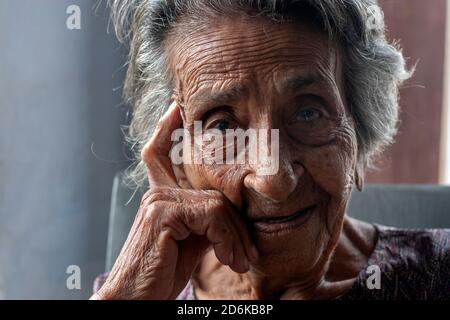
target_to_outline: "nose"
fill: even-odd
[[[280,158],[279,169],[277,173],[272,175],[261,175],[257,174],[257,170],[252,170],[244,179],[244,186],[247,188],[252,190],[261,196],[271,201],[280,203],[286,201],[296,188],[299,180],[304,171],[303,166],[297,164],[293,165],[288,159],[282,159]]]

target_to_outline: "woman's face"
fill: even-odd
[[[193,133],[194,121],[202,121],[203,129],[279,129],[279,169],[275,175],[258,175],[258,163],[234,164],[184,164],[184,170],[187,178],[194,189],[215,189],[224,193],[248,222],[261,258],[255,269],[266,275],[304,275],[308,277],[322,276],[328,259],[338,240],[348,199],[354,179],[357,155],[357,143],[354,125],[345,104],[341,68],[341,60],[338,48],[329,41],[327,35],[299,23],[276,24],[264,18],[244,18],[216,21],[196,32],[183,36],[180,31],[174,33],[168,47],[177,98],[183,106],[184,127]],[[301,214],[294,222],[284,222],[276,218]]]

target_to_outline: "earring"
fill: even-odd
[[[357,165],[356,169],[355,167],[355,183],[358,190],[358,191],[362,192],[364,188],[364,180],[363,175],[360,174],[361,169],[362,170],[360,167],[360,165]]]

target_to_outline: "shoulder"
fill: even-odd
[[[448,262],[450,255],[450,229],[434,229],[416,230],[400,229],[381,226],[376,226],[378,231],[378,237],[379,247],[383,249],[382,254],[392,258],[399,257],[407,258],[410,263],[414,264],[419,263],[423,263],[429,267],[432,266],[437,266],[444,262]]]
[[[382,273],[383,279],[382,283],[386,288],[391,296],[396,299],[446,299],[450,298],[450,229],[407,230],[403,229],[390,228],[382,226],[376,226],[378,231],[378,243],[376,249],[370,262],[379,266]]]

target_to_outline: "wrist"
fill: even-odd
[[[121,300],[128,299],[125,297],[116,290],[112,290],[109,286],[104,285],[89,299],[92,300]]]

